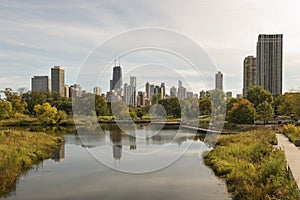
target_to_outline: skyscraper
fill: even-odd
[[[219,70],[218,72],[215,76],[215,89],[218,89],[223,90],[223,75]]]
[[[186,90],[187,89],[183,87],[182,82],[181,80],[178,80],[178,86],[177,97],[180,99],[185,99],[187,94]]]
[[[243,81],[243,96],[246,97],[247,95],[246,93],[247,89],[252,87],[256,85],[256,58],[253,56],[247,56],[244,60],[244,64]]]
[[[34,76],[31,80],[31,85],[32,89],[30,90],[35,91],[50,91],[50,81],[48,76]]]
[[[176,87],[174,86],[172,86],[170,90],[170,97],[176,97],[177,91]]]
[[[150,97],[150,84],[148,81],[145,85],[146,95],[146,97],[149,101]]]
[[[124,100],[127,105],[130,105],[136,107],[137,105],[137,101],[136,84],[136,77],[134,76],[130,76],[130,84],[125,83],[124,86]]]
[[[165,83],[161,83],[161,94],[163,100],[165,97]]]
[[[110,86],[111,90],[114,90],[118,92],[119,93],[121,93],[121,89],[123,84],[122,81],[122,70],[121,66],[115,66],[113,69],[113,78],[110,82],[111,85]]]
[[[257,68],[256,73],[257,85],[261,86],[265,89],[270,91],[274,96],[279,96],[282,92],[282,42],[283,34],[275,34],[271,35],[263,34],[258,35],[257,48],[257,55],[256,64]]]
[[[96,86],[96,87],[93,88],[93,93],[97,95],[101,95],[102,91],[101,87]]]
[[[65,84],[65,78],[64,69],[63,69],[59,66],[53,66],[55,67],[51,68],[51,88],[52,92],[56,92],[60,94],[62,96],[64,96]]]
[[[137,101],[136,85],[136,76],[130,76],[130,85],[132,88],[132,92],[130,100],[130,105],[134,106],[135,107],[136,107]]]

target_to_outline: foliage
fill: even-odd
[[[204,159],[206,164],[212,167],[216,175],[223,177],[226,182],[228,191],[232,193],[234,199],[297,199],[299,191],[298,190],[295,181],[289,180],[286,168],[286,163],[283,151],[273,148],[273,145],[277,143],[275,135],[275,132],[268,130],[259,130],[244,133],[220,136],[216,147],[205,156]]]
[[[203,98],[198,100],[199,104],[199,109],[200,115],[210,115],[211,113],[211,109],[212,105],[211,100],[209,96],[210,95],[207,95]]]
[[[110,114],[110,112],[107,104],[105,100],[102,96],[98,95],[95,95],[95,105],[96,115],[99,116],[106,116]]]
[[[177,118],[181,117],[181,112],[180,103],[177,97],[171,97],[171,98],[160,100],[159,103],[160,104],[164,107],[168,116],[174,116],[172,117]]]
[[[13,92],[12,89],[8,88],[7,88],[2,92],[4,93],[6,97],[6,101],[10,102],[12,105],[12,111],[13,115],[18,112],[19,113],[25,113],[27,110],[27,104],[22,97],[23,94],[22,93],[18,94],[17,92]]]
[[[57,149],[62,140],[60,137],[51,136],[44,133],[34,133],[23,131],[1,130],[0,133],[0,172],[0,195],[4,195],[11,191],[14,187],[18,176],[23,172],[29,169],[35,164],[49,157],[53,151]]]
[[[262,102],[264,103],[259,104],[257,108],[258,112],[259,119],[264,121],[264,123],[265,125],[267,121],[271,119],[274,115],[274,110],[270,103],[269,103],[266,101]]]
[[[23,94],[22,97],[27,104],[28,106],[28,113],[32,115],[36,114],[35,113],[34,110],[34,106],[40,104],[42,104],[47,102],[51,104],[51,106],[55,106],[58,110],[65,111],[68,115],[72,114],[72,100],[68,98],[64,97],[63,97],[58,93],[52,93],[45,91],[32,91]]]
[[[300,127],[298,127],[292,124],[286,124],[288,125],[284,125],[283,128],[283,134],[287,136],[291,142],[295,143],[296,140],[300,140]]]
[[[286,93],[276,98],[275,103],[275,109],[277,114],[289,116],[293,115],[300,116],[300,93]]]
[[[0,101],[0,120],[5,119],[10,117],[12,112],[12,104],[10,102],[2,100],[1,98]]]
[[[161,99],[161,95],[158,95],[154,94],[153,96],[152,94],[151,101],[151,105],[158,104],[158,103]]]
[[[99,101],[97,102],[95,102],[95,96],[94,94],[86,93],[87,94],[83,94],[80,96],[73,98],[73,111],[75,115],[88,116],[94,116],[96,115],[95,106],[96,106],[95,103],[99,103]],[[98,104],[97,105],[98,107]]]
[[[259,104],[263,103],[265,101],[271,104],[273,103],[273,97],[271,93],[267,90],[266,90],[259,86],[253,86],[255,87],[248,88],[247,91],[247,99],[254,104],[254,107],[257,108]]]
[[[252,103],[245,99],[239,99],[237,103],[234,103],[232,108],[229,112],[228,110],[228,121],[233,123],[242,124],[250,124],[254,122],[255,108],[254,108]]]
[[[37,116],[39,121],[44,124],[56,124],[58,121],[59,123],[60,118],[63,117],[63,113],[58,113],[57,109],[54,107],[53,107],[48,103],[44,103],[41,105],[39,104],[34,107],[34,110]]]
[[[190,99],[186,99],[180,100],[181,113],[181,117],[184,119],[189,119],[189,121],[193,120],[194,119],[198,119],[199,113],[199,107],[198,100],[195,98],[188,98]],[[179,117],[179,115],[177,115],[173,117]]]

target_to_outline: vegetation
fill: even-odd
[[[253,104],[246,99],[240,99],[235,103],[233,103],[232,107],[228,112],[228,121],[232,123],[243,124],[251,124],[254,122],[255,112],[256,112],[254,107]]]
[[[274,99],[273,98],[272,94],[267,90],[266,90],[259,86],[255,86],[251,88],[248,88],[247,91],[247,99],[254,104],[255,109],[256,108],[262,103],[265,101],[269,103],[270,104],[272,104]]]
[[[289,139],[289,140],[295,144],[297,140],[300,140],[300,127],[298,127],[292,124],[288,124],[283,126],[283,134],[286,135]]]
[[[4,101],[1,99],[0,100],[0,120],[5,119],[10,117],[12,112],[12,106],[10,102]]]
[[[206,164],[212,167],[216,175],[224,178],[226,182],[228,191],[232,193],[234,199],[297,199],[299,191],[296,184],[293,180],[289,180],[286,168],[286,164],[284,152],[278,149],[273,148],[273,145],[277,143],[275,133],[269,130],[261,130],[257,131],[253,131],[231,135],[223,135],[220,137],[216,147],[206,155],[204,159]]]
[[[286,93],[284,94],[279,96],[275,101],[274,106],[276,114],[278,114],[288,116],[295,116],[299,117],[300,115],[300,93]]]
[[[259,119],[264,121],[264,123],[265,125],[267,121],[273,118],[274,114],[274,110],[270,103],[269,103],[266,101],[262,102],[262,103],[258,105],[257,109],[258,113],[258,117]]]
[[[214,119],[210,118],[211,122],[223,121],[226,109],[226,119],[229,124],[252,124],[255,119],[264,121],[265,123],[276,115],[280,114],[295,119],[300,116],[300,93],[287,93],[278,97],[274,100],[272,95],[269,91],[257,86],[247,89],[247,98],[231,98],[227,99],[227,103],[224,102],[225,98],[224,92],[219,90],[212,90],[203,98],[198,99],[198,102],[193,98],[183,100],[173,97],[162,99],[160,95],[153,95],[151,99],[152,106],[138,107],[133,107],[123,104],[106,102],[106,99],[101,96],[88,93],[84,93],[79,97],[72,99],[62,97],[59,93],[41,92],[25,92],[21,89],[19,92],[15,92],[8,88],[2,91],[5,95],[5,99],[0,99],[0,124],[11,125],[52,124],[72,124],[72,108],[75,108],[74,115],[93,116],[97,116],[100,121],[119,119],[124,120],[132,119],[137,120],[148,120],[153,117],[149,111],[151,109],[152,114],[160,114],[154,112],[153,105],[160,104],[166,112],[166,117],[169,121],[193,119],[213,114]],[[203,121],[198,125],[202,127],[207,127],[210,121]],[[42,114],[35,109],[45,107]],[[161,106],[154,106],[161,109]]]
[[[58,145],[63,141],[60,137],[51,136],[44,133],[40,133],[36,132],[34,133],[23,131],[1,130],[0,133],[0,195],[4,195],[8,193],[14,189],[18,176],[32,167],[33,165],[38,163],[45,159],[50,157],[51,153],[59,147]]]
[[[34,110],[37,116],[37,119],[43,124],[55,124],[64,119],[66,119],[66,113],[63,111],[57,111],[56,107],[52,107],[49,103],[44,103],[41,105],[39,104],[34,107]]]

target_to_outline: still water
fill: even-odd
[[[15,191],[5,199],[28,200],[80,200],[85,199],[89,200],[108,199],[114,200],[141,199],[147,200],[160,199],[230,199],[223,181],[215,177],[214,172],[203,164],[201,153],[207,149],[200,137],[187,131],[181,131],[164,129],[149,137],[143,137],[147,134],[148,127],[144,125],[138,126],[133,135],[127,134],[113,126],[108,126],[102,127],[104,131],[100,134],[96,135],[89,135],[87,130],[86,135],[79,134],[75,131],[69,131],[61,135],[65,140],[65,144],[61,146],[60,150],[53,153],[52,158],[47,160],[35,167],[26,174],[21,176]]]

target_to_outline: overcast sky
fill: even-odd
[[[63,66],[66,71],[66,84],[72,84],[78,82],[76,78],[80,67],[91,51],[101,43],[118,34],[129,30],[146,27],[158,27],[176,31],[188,37],[204,49],[218,70],[224,72],[224,89],[236,93],[242,93],[243,58],[249,55],[255,55],[257,36],[261,33],[280,33],[284,34],[283,45],[283,89],[298,88],[300,84],[300,26],[299,22],[300,16],[300,1],[293,1],[271,0],[266,1],[230,0],[225,1],[209,0],[167,0],[155,1],[151,0],[101,1],[39,1],[27,1],[1,0],[0,5],[0,67],[1,71],[0,82],[0,89],[8,87],[15,89],[22,87],[31,88],[30,79],[35,75],[50,75],[50,68],[55,65]],[[148,73],[147,69],[150,68],[151,58],[145,64],[141,59],[150,55],[144,52],[122,61],[124,74],[138,75],[138,85],[143,85],[145,80],[139,77],[143,72]],[[100,86],[107,89],[112,70],[108,70]],[[193,81],[191,89],[200,91],[204,86]],[[206,77],[209,88],[213,86],[215,71],[210,77]],[[147,65],[144,70],[131,71],[130,67],[143,65]],[[177,79],[173,81],[164,80],[160,82],[168,82],[168,86],[177,85]],[[187,68],[184,74],[196,74]],[[92,91],[92,85],[87,85],[85,89]],[[159,81],[154,76],[152,82]],[[128,82],[127,78],[122,82]],[[149,57],[157,55],[154,53]],[[160,60],[156,58],[156,63]],[[177,60],[173,59],[172,63]]]

